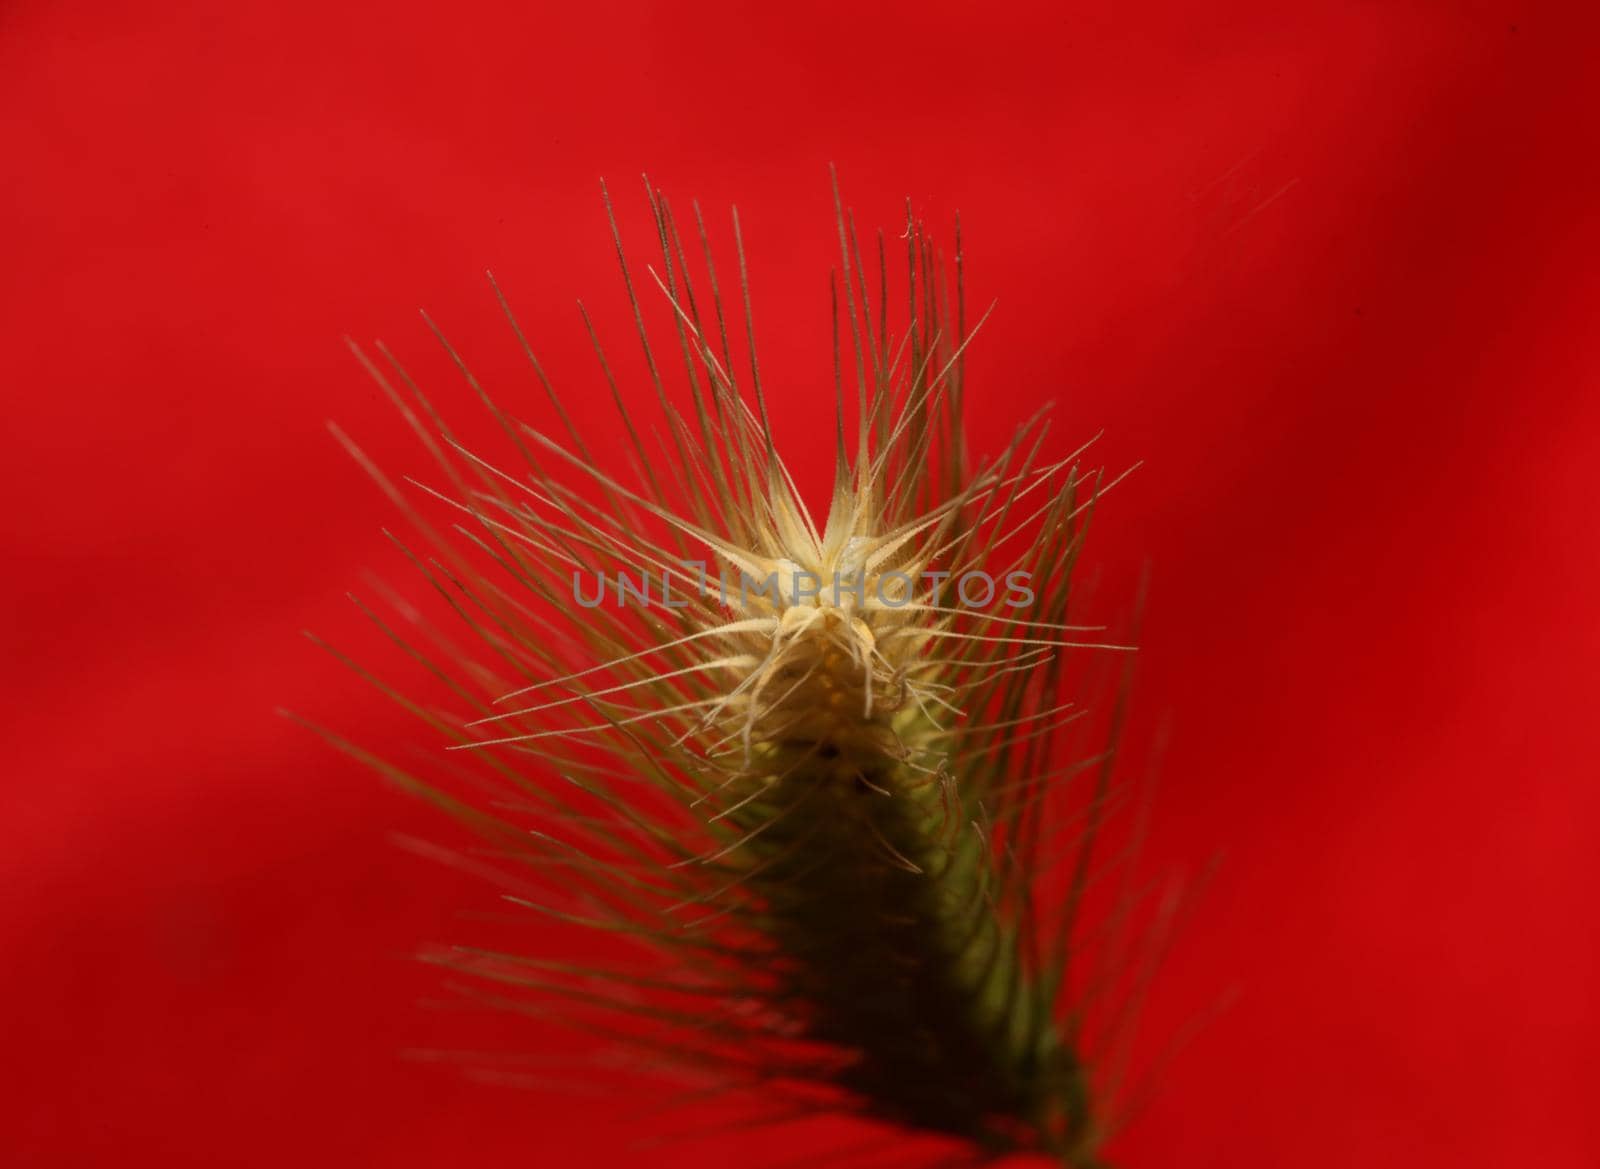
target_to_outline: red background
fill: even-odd
[[[436,818],[271,713],[279,704],[378,742],[399,719],[297,636],[360,637],[342,592],[376,573],[411,584],[377,529],[394,517],[321,427],[334,416],[386,466],[415,471],[419,457],[339,340],[383,334],[454,409],[469,405],[413,313],[425,304],[490,374],[517,368],[481,270],[494,266],[554,370],[588,369],[575,295],[622,317],[596,179],[605,175],[637,231],[640,170],[718,222],[740,204],[779,436],[824,436],[830,159],[863,223],[899,227],[903,195],[939,230],[962,212],[975,300],[1000,303],[972,358],[978,442],[992,444],[1043,399],[1061,399],[1060,443],[1105,427],[1108,462],[1147,461],[1096,522],[1103,597],[1126,598],[1143,563],[1153,573],[1132,743],[1169,731],[1150,864],[1186,872],[1223,858],[1166,968],[1146,1022],[1153,1049],[1235,995],[1159,1079],[1157,1095],[1116,1149],[1126,1166],[1585,1166],[1597,1163],[1593,703],[1596,697],[1595,318],[1600,228],[1592,27],[1571,4],[947,5],[564,5],[52,4],[13,0],[0,14],[4,421],[4,813],[0,820],[0,1163],[57,1166],[736,1164],[771,1139],[743,1133],[698,1149],[630,1153],[616,1103],[484,1087],[398,1053],[463,1044],[469,1022],[417,1007],[437,981],[405,956],[486,898],[478,884],[397,852],[388,833],[436,829]]]

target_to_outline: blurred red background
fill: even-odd
[[[905,195],[937,231],[962,213],[974,301],[1000,303],[971,357],[975,442],[992,447],[1042,400],[1059,399],[1061,445],[1104,428],[1107,463],[1147,462],[1101,513],[1089,554],[1113,609],[1151,568],[1130,767],[1167,731],[1149,865],[1189,873],[1222,859],[1165,968],[1144,1026],[1152,1052],[1231,998],[1169,1067],[1115,1151],[1126,1166],[1588,1166],[1597,1163],[1593,704],[1597,696],[1596,309],[1600,184],[1592,22],[1573,5],[1449,4],[686,6],[48,4],[14,0],[0,14],[4,206],[4,691],[6,799],[0,826],[0,1163],[57,1166],[739,1164],[771,1138],[739,1133],[696,1148],[630,1152],[618,1102],[481,1086],[402,1052],[469,1045],[476,1023],[420,1006],[438,979],[406,957],[489,899],[478,883],[399,852],[390,833],[436,834],[438,819],[272,713],[284,705],[373,743],[399,732],[400,717],[298,636],[308,626],[336,641],[367,637],[342,594],[372,573],[415,587],[378,531],[395,516],[322,429],[334,417],[384,466],[416,471],[420,457],[339,340],[383,334],[450,408],[471,406],[413,311],[424,304],[485,372],[528,388],[481,271],[493,266],[557,375],[590,368],[574,296],[625,322],[596,181],[610,178],[626,223],[641,230],[640,170],[720,225],[740,205],[776,427],[795,450],[826,443],[826,272],[833,259],[826,163],[836,161],[861,223],[898,229]]]

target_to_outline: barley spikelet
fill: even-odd
[[[1102,480],[1072,454],[1050,457],[1042,416],[1027,422],[997,458],[975,464],[962,441],[964,351],[969,337],[957,230],[954,282],[918,224],[906,227],[906,300],[892,336],[885,242],[869,274],[850,216],[839,210],[840,267],[834,280],[835,472],[823,522],[808,509],[773,440],[754,342],[737,216],[733,220],[749,354],[738,362],[704,223],[688,234],[647,181],[659,259],[641,270],[618,255],[654,389],[655,425],[640,427],[641,400],[617,397],[621,442],[608,459],[572,425],[504,301],[505,311],[563,425],[552,436],[520,421],[487,395],[450,351],[520,456],[516,467],[499,466],[460,443],[386,350],[364,362],[434,454],[444,480],[406,492],[369,465],[432,549],[411,557],[467,628],[472,649],[421,650],[413,633],[382,627],[451,687],[459,704],[441,712],[380,685],[442,735],[467,783],[439,784],[335,737],[339,745],[449,807],[488,839],[484,859],[530,915],[600,932],[617,950],[604,964],[459,946],[435,955],[507,1005],[552,1004],[561,1018],[729,1091],[750,1092],[776,1117],[807,1110],[841,1111],[948,1138],[970,1160],[1034,1150],[1076,1167],[1095,1164],[1107,1117],[1070,972],[1090,849],[1105,805],[1109,753],[1063,763],[1058,731],[1085,713],[1065,693],[1065,664],[1080,652],[1127,649],[1068,617],[1069,581]],[[675,381],[640,304],[658,293],[669,317]],[[1086,793],[1065,825],[1055,795],[1073,785]],[[440,532],[418,500],[455,512],[454,530]],[[1045,869],[1065,874],[1050,895]]]

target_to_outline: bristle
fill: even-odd
[[[834,280],[835,468],[826,516],[816,522],[774,442],[754,344],[756,324],[738,221],[733,219],[750,380],[740,384],[704,221],[694,212],[705,261],[701,294],[669,203],[646,182],[660,257],[640,281],[604,194],[624,283],[665,431],[660,456],[650,453],[586,313],[584,319],[619,414],[631,478],[602,467],[570,418],[497,285],[493,290],[565,431],[557,437],[512,418],[445,348],[515,447],[522,465],[506,471],[459,442],[386,350],[387,372],[357,352],[435,456],[447,482],[420,488],[460,516],[459,540],[447,538],[406,504],[433,558],[407,553],[452,606],[480,652],[450,650],[441,662],[384,628],[464,703],[448,720],[401,699],[447,737],[453,756],[517,795],[521,816],[467,795],[438,797],[514,860],[560,865],[563,890],[517,898],[530,909],[631,942],[639,963],[590,970],[543,957],[454,950],[442,960],[477,979],[562,1003],[567,1018],[604,1030],[609,986],[632,988],[626,1007],[658,1030],[647,1048],[769,1098],[848,1112],[955,1139],[974,1159],[1033,1149],[1073,1166],[1093,1165],[1106,1120],[1065,974],[1109,757],[1061,767],[1056,732],[1084,712],[1063,690],[1068,651],[1129,648],[1069,619],[1069,581],[1102,480],[1079,466],[1082,449],[1052,460],[1042,417],[1029,420],[999,457],[975,465],[962,434],[967,313],[958,233],[953,293],[932,244],[915,220],[907,223],[908,296],[899,338],[891,337],[889,278],[879,237],[879,286],[872,299],[852,218],[839,206],[840,269]],[[1059,916],[1045,914],[1038,881],[1051,835],[1045,809],[1060,777],[1088,769],[1101,776]],[[692,409],[675,408],[637,294],[642,282],[666,300]],[[367,761],[420,787],[406,772],[340,741]],[[855,374],[854,436],[847,421],[849,366]]]

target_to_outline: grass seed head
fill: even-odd
[[[907,223],[909,291],[892,332],[882,238],[875,281],[842,208],[834,349],[849,335],[856,393],[837,395],[833,489],[821,524],[807,507],[773,440],[758,363],[740,380],[706,230],[694,213],[705,263],[695,276],[672,208],[646,183],[659,254],[647,271],[666,306],[682,375],[674,405],[636,292],[640,278],[616,243],[665,434],[653,452],[617,395],[625,476],[595,457],[529,348],[526,352],[563,426],[554,435],[524,423],[483,392],[459,356],[449,351],[518,452],[507,469],[460,443],[386,350],[362,359],[435,455],[445,480],[420,489],[459,520],[448,535],[374,466],[368,469],[407,511],[431,553],[410,556],[463,622],[468,648],[420,649],[423,629],[381,626],[449,685],[460,705],[443,713],[384,688],[445,736],[478,788],[427,780],[339,739],[341,746],[450,807],[494,843],[501,878],[529,911],[612,938],[625,952],[606,965],[565,964],[552,956],[454,949],[442,959],[515,1004],[554,1003],[561,1018],[778,1110],[843,1111],[948,1138],[971,1159],[1033,1149],[1075,1166],[1093,1165],[1106,1118],[1072,980],[1077,910],[1106,794],[1107,757],[1062,765],[1057,731],[1084,713],[1064,696],[1065,664],[1080,650],[1125,650],[1069,620],[1069,583],[1094,501],[1110,486],[1081,466],[1082,450],[1050,458],[1042,416],[1029,420],[997,458],[975,462],[962,436],[964,355],[969,340],[958,231],[954,286],[920,225]],[[1058,792],[1085,776],[1092,785],[1063,844]],[[1061,862],[1069,877],[1053,897],[1041,872]],[[750,297],[735,217],[747,332]]]

